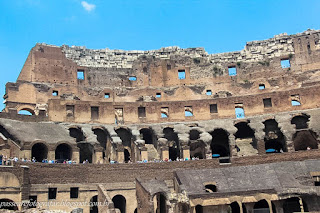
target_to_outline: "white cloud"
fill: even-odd
[[[89,2],[83,1],[81,3],[84,9],[89,12],[93,11],[96,7],[96,5],[92,4],[87,3]]]

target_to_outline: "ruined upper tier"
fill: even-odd
[[[48,114],[49,120],[58,121],[114,123],[115,117],[120,119],[119,123],[131,123],[148,122],[155,123],[188,121],[235,117],[235,108],[240,108],[246,110],[246,116],[287,111],[318,108],[317,101],[320,86],[320,30],[309,30],[295,35],[280,34],[268,40],[248,42],[243,50],[234,52],[215,54],[209,54],[202,48],[192,48],[182,49],[178,47],[169,47],[148,51],[129,51],[104,49],[94,50],[83,47],[56,46],[44,44],[38,44],[32,48],[16,83],[7,83],[5,100],[6,106],[5,111],[16,113],[25,108],[34,114]],[[299,106],[290,104],[299,102]]]

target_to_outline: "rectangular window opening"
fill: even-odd
[[[264,108],[268,108],[272,107],[272,103],[271,98],[266,98],[264,99],[263,100]]]
[[[210,104],[210,113],[218,113],[217,104]]]
[[[186,75],[185,70],[178,70],[178,78],[181,79],[185,79],[186,77]]]
[[[84,71],[82,70],[78,70],[77,73],[77,79],[80,80],[84,80]]]
[[[130,76],[129,79],[129,81],[136,81],[138,79],[134,76]]]
[[[259,84],[259,88],[260,90],[264,90],[265,89],[265,85],[263,84]]]
[[[71,187],[70,190],[70,198],[78,198],[79,194],[79,188],[77,187]]]
[[[228,70],[229,76],[236,76],[237,74],[237,70],[235,66],[231,66],[233,67],[228,67]]]
[[[74,105],[66,105],[66,111],[67,117],[74,117]]]
[[[48,199],[56,199],[57,193],[57,188],[49,188],[48,191]]]
[[[206,93],[206,95],[210,96],[211,94],[212,96],[212,91],[211,90],[207,90]]]
[[[161,98],[161,93],[156,93],[156,98]]]
[[[109,97],[110,99],[110,93],[105,93],[104,98],[108,99]]]
[[[171,64],[167,64],[167,70],[171,70]]]
[[[284,68],[290,68],[291,64],[290,66],[290,60],[288,59],[282,59],[281,62],[281,67]]]
[[[93,106],[95,107],[91,107],[91,118],[92,120],[96,120],[99,119],[99,107],[97,107]]]
[[[53,90],[55,91],[52,92],[52,96],[58,96],[58,91]]]
[[[315,186],[320,186],[320,181],[315,181]]]
[[[169,116],[169,108],[167,107],[161,107],[161,118],[168,118]]]
[[[138,117],[141,118],[145,118],[146,116],[146,111],[145,107],[138,107]]]
[[[193,115],[193,111],[192,106],[185,106],[185,117],[192,117]]]
[[[235,114],[237,119],[240,119],[245,118],[245,112],[243,107],[243,103],[236,103],[235,106]]]
[[[37,196],[29,196],[29,201],[28,208],[36,208],[37,206]]]

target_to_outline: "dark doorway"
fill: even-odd
[[[300,199],[298,197],[294,197],[292,198],[286,199],[283,204],[283,209],[284,213],[303,212],[302,211],[300,203]],[[302,200],[304,211],[304,212],[308,212],[308,210],[307,206],[303,200]]]
[[[92,156],[94,152],[94,148],[93,147],[90,143],[84,142],[78,142],[77,144],[77,148],[78,146],[80,150],[80,163],[85,161],[89,161],[87,162],[92,163]]]
[[[4,209],[17,211],[18,209],[18,208],[15,202],[9,199],[0,199],[0,209]]]
[[[129,149],[124,149],[124,159],[125,163],[128,163],[130,160],[130,154],[128,150]]]
[[[164,137],[168,140],[169,152],[169,158],[174,161],[178,158],[180,158],[180,148],[179,141],[177,133],[175,133],[173,128],[168,127],[163,129]]]
[[[42,143],[37,143],[32,146],[32,158],[35,158],[37,162],[42,162],[42,160],[47,159],[48,149],[46,145]]]
[[[270,211],[269,206],[266,200],[260,200],[259,202],[255,203],[254,207],[254,211],[252,212],[257,213],[269,213]]]
[[[154,135],[153,131],[149,128],[144,128],[140,130],[140,134],[142,134],[142,138],[145,142],[145,144],[154,144]]]
[[[293,142],[295,150],[295,151],[313,149],[318,149],[318,145],[317,134],[311,130],[300,130],[302,131],[297,131],[293,136]]]
[[[114,207],[119,209],[121,213],[125,213],[126,211],[126,200],[124,196],[120,195],[117,195],[113,197],[112,200],[114,204]]]
[[[231,213],[240,213],[240,207],[238,203],[236,202],[234,202],[230,204]]]
[[[228,132],[222,129],[216,129],[212,132],[209,133],[212,135],[212,140],[210,145],[212,153],[212,157],[225,157],[230,155],[229,140],[229,136]]]
[[[277,121],[273,119],[269,119],[264,122],[265,127],[264,132],[265,130],[265,135],[264,139],[265,143],[265,149],[267,153],[278,152],[276,153],[282,152],[286,152],[287,150],[285,139],[285,138],[278,125]]]
[[[195,208],[196,213],[203,213],[203,207],[201,205],[197,205]]]
[[[61,163],[65,160],[70,160],[71,158],[71,149],[69,145],[65,144],[62,144],[58,145],[55,151],[55,159],[60,163]]]
[[[90,199],[90,213],[98,213],[98,195],[94,196]]]

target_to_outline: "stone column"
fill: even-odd
[[[55,160],[55,150],[49,150],[48,152],[47,159],[50,160]]]
[[[169,159],[169,148],[167,147],[161,147],[161,158],[162,160]]]
[[[72,147],[72,161],[76,161],[74,162],[79,163],[80,161],[80,155],[79,148],[77,147]]]
[[[117,162],[122,163],[124,163],[124,149],[122,145],[120,145],[118,146],[116,152],[117,150]]]
[[[141,152],[140,160],[149,160],[148,155],[148,151],[146,147],[142,147],[140,148]]]
[[[92,158],[92,163],[98,164],[103,163],[103,147],[99,146],[100,147],[94,147],[95,154],[94,155],[93,160]]]
[[[185,159],[187,158],[190,159],[190,147],[188,146],[184,146],[182,147],[183,153],[181,154],[183,154],[182,158]]]

